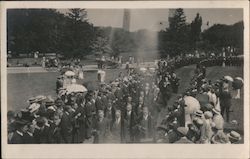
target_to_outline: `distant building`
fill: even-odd
[[[130,10],[128,9],[124,9],[123,25],[123,29],[127,31],[131,30],[130,29]]]

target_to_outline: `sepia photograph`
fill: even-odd
[[[180,6],[147,8],[125,6],[104,8],[82,7],[69,7],[65,4],[63,8],[59,7],[15,7],[5,8],[6,22],[6,46],[4,64],[0,67],[5,69],[5,76],[1,70],[1,77],[6,76],[6,92],[0,92],[6,95],[5,103],[6,123],[6,145],[27,145],[31,144],[37,146],[47,144],[70,144],[77,145],[102,144],[133,145],[137,146],[165,144],[169,146],[178,144],[209,145],[220,144],[229,145],[234,144],[243,145],[248,143],[248,125],[245,116],[249,103],[246,103],[246,85],[250,82],[244,71],[249,60],[246,56],[246,34],[245,30],[249,23],[244,16],[244,8],[226,7],[184,7]]]

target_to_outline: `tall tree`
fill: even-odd
[[[73,9],[69,9],[69,12],[67,12],[67,15],[76,22],[79,21],[86,21],[87,19],[87,13],[85,9],[75,8]]]
[[[81,57],[89,53],[90,53],[91,49],[90,47],[92,40],[93,42],[94,34],[94,29],[93,25],[87,22],[87,13],[85,9],[81,9],[75,8],[77,9],[69,9],[67,13],[67,17],[68,17],[66,25],[65,34],[63,41],[65,42],[65,46],[62,46],[66,52],[66,56],[74,56]]]
[[[186,53],[190,50],[189,40],[190,24],[189,26],[186,22],[186,17],[182,8],[177,8],[179,9],[175,9],[172,16],[170,17],[169,18],[169,28],[166,28],[166,31],[160,32],[159,35],[160,41],[159,48],[162,56],[164,57],[168,55],[173,56],[174,56]]]

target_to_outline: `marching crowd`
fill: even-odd
[[[232,79],[228,76],[222,78],[213,83],[206,78],[206,67],[201,63],[197,64],[194,76],[190,82],[190,87],[185,92],[179,93],[179,79],[174,71],[177,66],[177,64],[162,60],[158,61],[158,69],[150,74],[149,76],[135,69],[130,70],[127,75],[120,74],[115,80],[108,83],[100,82],[98,89],[68,93],[66,92],[62,93],[63,87],[63,83],[57,87],[58,97],[55,99],[41,95],[30,98],[28,107],[19,113],[12,111],[8,111],[8,143],[13,144],[34,144],[57,143],[87,143],[91,142],[96,143],[199,143],[206,144],[237,143],[241,140],[241,136],[237,131],[232,131],[226,134],[224,131],[224,118],[228,123],[230,120],[231,103],[232,95],[231,88],[238,91],[243,85],[243,80],[238,78]],[[168,104],[172,94],[180,94],[172,105]],[[161,122],[157,121],[163,110],[168,110]]]

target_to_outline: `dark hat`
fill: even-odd
[[[37,101],[36,97],[32,97],[28,99],[28,102],[31,104],[37,102]]]
[[[21,110],[21,119],[25,120],[26,121],[32,122],[35,118],[30,111],[26,110]]]
[[[65,111],[69,111],[73,108],[69,105],[65,105],[64,108]]]
[[[28,124],[29,122],[20,118],[18,118],[14,121],[13,126],[17,129],[19,129]]]
[[[207,109],[205,110],[211,110],[215,107],[211,104],[209,103],[208,103],[203,106]]]
[[[7,112],[7,117],[10,118],[14,118],[16,115],[14,111],[11,110]]]
[[[55,105],[58,106],[63,106],[64,104],[64,103],[61,99],[57,99],[55,102]]]
[[[41,127],[45,125],[46,121],[44,117],[39,117],[36,119],[37,125],[37,126]]]
[[[47,99],[45,102],[45,106],[47,107],[55,105],[55,103],[53,99]]]

